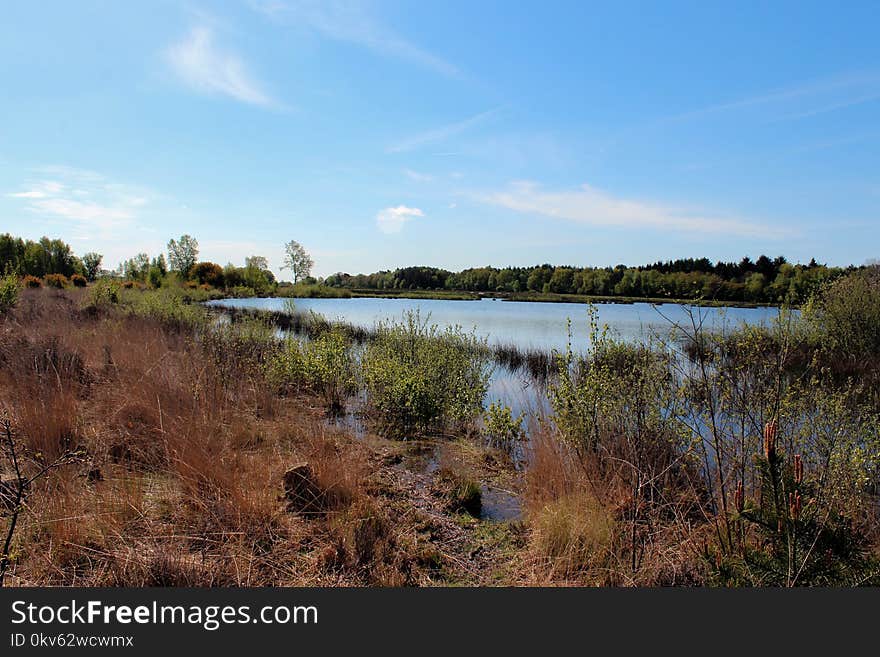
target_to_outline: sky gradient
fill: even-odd
[[[455,269],[485,265],[569,264],[579,266],[638,264],[680,257],[734,260],[763,253],[845,266],[880,257],[880,2],[810,3],[365,2],[242,0],[238,2],[34,2],[5,3],[0,29],[0,233],[64,238],[79,254],[96,249],[110,268],[141,251],[157,255],[170,238],[187,232],[199,239],[202,259],[241,264],[248,255],[264,255],[279,273],[283,243],[296,238],[313,254],[318,275],[367,272],[421,263]]]

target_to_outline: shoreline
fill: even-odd
[[[474,292],[455,290],[410,290],[394,291],[336,288],[328,289],[348,292],[346,296],[335,294],[316,294],[299,297],[284,295],[253,297],[239,297],[224,295],[218,298],[317,298],[346,299],[352,298],[419,299],[455,301],[478,301],[484,299],[494,299],[510,302],[558,303],[583,304],[613,304],[630,305],[638,303],[657,305],[666,304],[722,308],[769,308],[780,307],[785,304],[766,302],[755,302],[720,300],[645,297],[603,296],[545,293]]]

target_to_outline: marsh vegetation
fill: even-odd
[[[880,276],[870,268],[825,284],[798,313],[781,310],[769,325],[707,327],[698,307],[669,318],[669,330],[642,341],[623,340],[591,314],[583,321],[588,339],[534,356],[414,313],[367,329],[291,309],[271,315],[241,310],[222,315],[198,303],[211,295],[196,288],[168,284],[155,290],[104,279],[83,287],[30,287],[15,276],[0,284],[0,399],[4,421],[2,512],[9,538],[4,554],[4,581],[9,584],[179,585],[304,584],[337,585],[542,584],[786,586],[878,584],[880,441],[880,346],[877,341]],[[523,414],[485,396],[492,368],[515,367],[546,393],[547,411]],[[503,492],[517,511],[499,520],[488,507]],[[356,413],[359,429],[333,419]]]

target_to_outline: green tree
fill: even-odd
[[[282,269],[290,269],[293,275],[293,282],[296,283],[310,275],[314,262],[307,252],[297,241],[292,240],[285,245],[285,254]]]
[[[103,257],[101,254],[94,252],[89,252],[83,256],[82,260],[85,278],[90,281],[95,281],[100,271]]]
[[[269,270],[268,263],[266,258],[262,256],[250,256],[245,259],[245,268],[251,268],[256,269],[260,271]]]
[[[168,247],[169,261],[171,270],[177,272],[184,277],[188,276],[190,270],[197,261],[199,250],[197,240],[189,235],[185,234],[180,237],[179,241],[172,239],[168,243]]]

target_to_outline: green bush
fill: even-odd
[[[835,280],[814,296],[804,310],[804,315],[815,332],[817,339],[839,358],[857,362],[867,359],[875,362],[880,354],[880,273],[880,267],[873,267]]]
[[[116,281],[103,279],[96,282],[91,288],[88,297],[87,305],[97,308],[105,308],[119,303],[121,285]]]
[[[322,396],[328,408],[333,411],[340,411],[344,406],[346,398],[356,389],[356,370],[349,339],[341,328],[334,328],[310,340],[303,342],[293,337],[288,338],[283,349],[276,354],[268,364],[268,375],[271,382],[282,389],[306,389]]]
[[[596,309],[590,305],[590,344],[584,356],[571,348],[557,357],[557,375],[547,390],[554,413],[554,421],[563,439],[578,450],[593,451],[607,446],[606,442],[623,435],[658,436],[667,432],[668,416],[664,416],[663,409],[669,410],[674,390],[670,380],[667,355],[646,345],[626,343],[612,336],[607,326],[599,327]]]
[[[418,312],[409,312],[402,320],[383,323],[377,327],[375,338],[368,342],[362,358],[362,374],[366,389],[368,405],[381,433],[392,437],[403,438],[439,431],[451,426],[459,426],[471,420],[481,412],[490,373],[488,365],[489,352],[484,341],[458,327],[443,330],[422,320]]]
[[[494,402],[485,410],[484,419],[483,433],[489,445],[510,454],[514,451],[519,443],[524,439],[525,435],[523,427],[524,413],[514,418],[511,408],[499,402]]]
[[[18,280],[14,275],[10,274],[0,279],[0,314],[4,314],[15,305],[18,299],[20,288]]]

